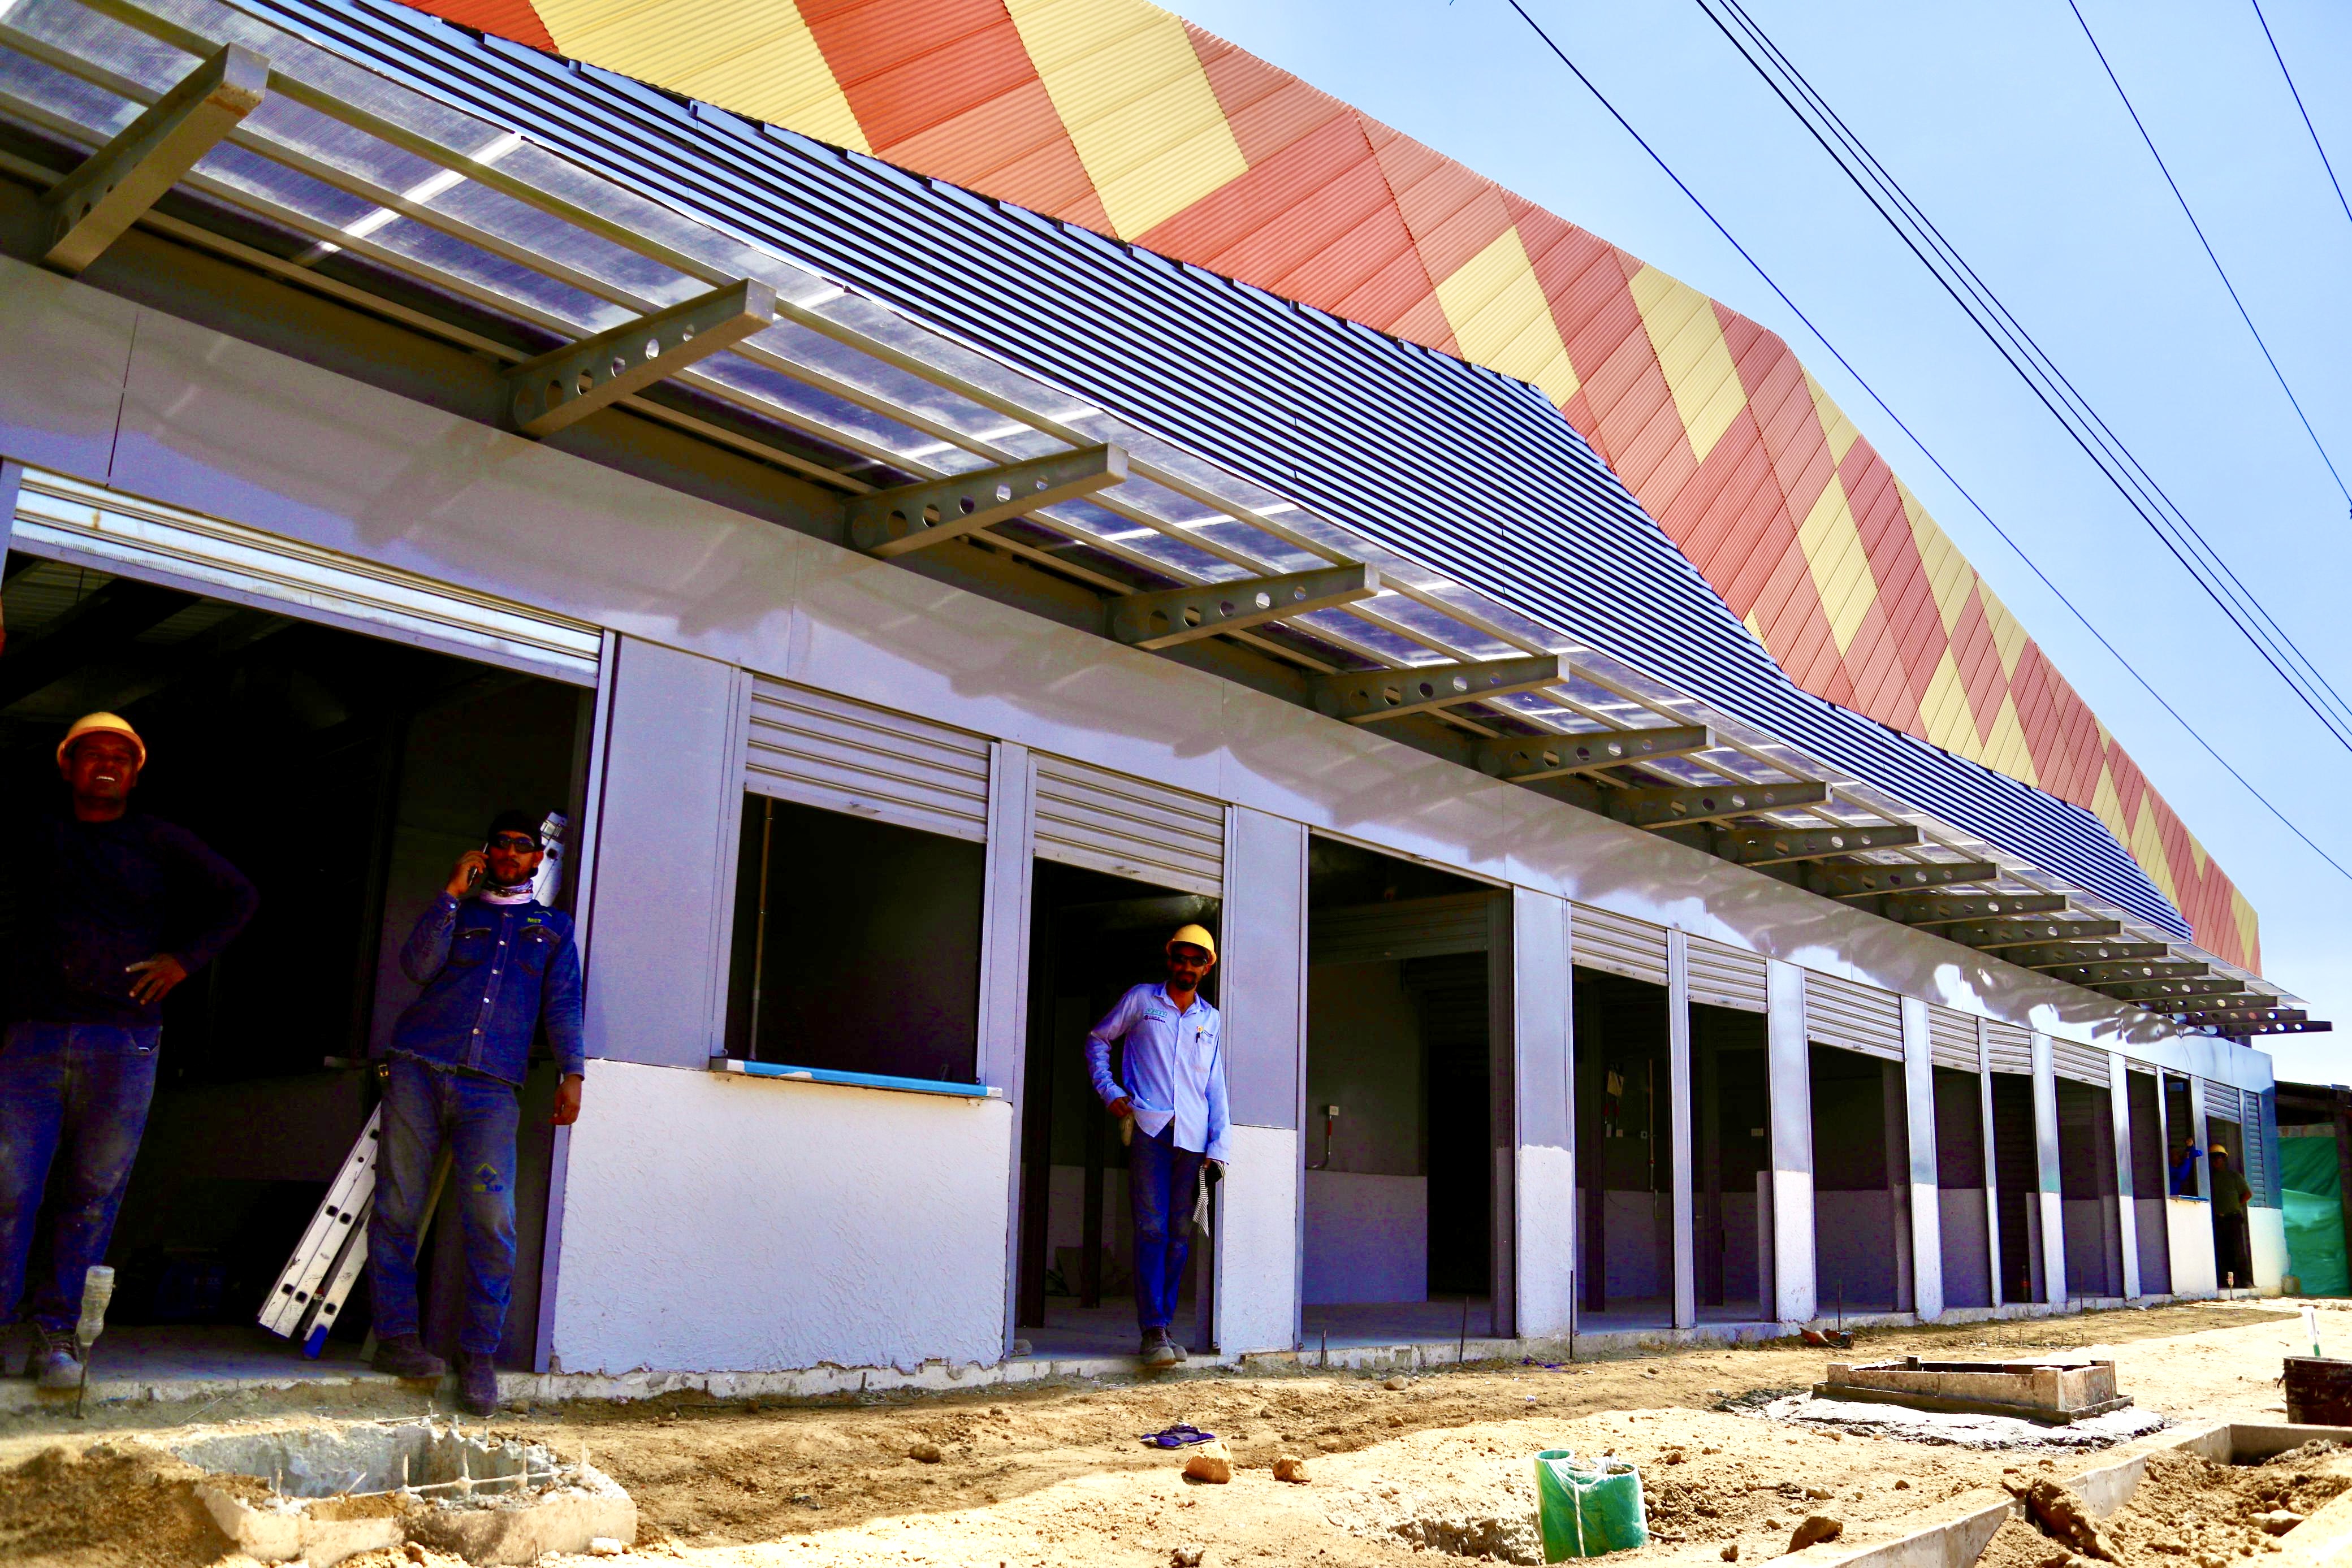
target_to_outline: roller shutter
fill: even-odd
[[[1931,1060],[1935,1065],[1973,1073],[1979,1071],[1979,1019],[1973,1015],[1930,1004],[1928,1009]]]
[[[1604,910],[1578,904],[1571,906],[1571,951],[1573,964],[1664,985],[1667,979],[1666,928]]]
[[[1315,911],[1309,921],[1309,962],[1316,965],[1362,963],[1487,951],[1491,945],[1490,913],[1496,894],[1472,893]]]
[[[1900,998],[1892,993],[1868,986],[1808,971],[1805,977],[1808,1035],[1814,1042],[1898,1061],[1904,1058]]]
[[[1695,936],[1687,942],[1687,979],[1690,1002],[1761,1012],[1769,1011],[1767,961],[1763,956]]]
[[[22,476],[10,546],[28,553],[286,613],[576,685],[593,685],[598,678],[603,633],[594,626],[335,551],[28,468]]]
[[[2062,1040],[2053,1040],[2053,1067],[2054,1075],[2101,1087],[2108,1086],[2110,1079],[2109,1055],[2105,1051]]]
[[[1993,1071],[2031,1075],[2032,1071],[2031,1034],[2028,1030],[2002,1023],[1988,1023],[1987,1039],[1989,1063]]]
[[[754,684],[749,726],[745,787],[753,792],[957,838],[985,841],[988,816],[990,744],[985,738],[917,717],[785,683],[761,678]]]
[[[1035,757],[1034,852],[1039,858],[1077,865],[1178,891],[1222,897],[1225,812],[1222,803],[1150,781],[1038,753]]]

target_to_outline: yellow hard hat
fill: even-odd
[[[127,738],[136,749],[139,767],[143,768],[147,757],[143,742],[128,721],[110,712],[99,711],[86,715],[73,723],[57,750],[58,762],[62,766],[71,747],[81,738],[93,733],[113,733]]]
[[[1213,962],[1217,956],[1214,939],[1204,927],[1197,924],[1187,924],[1177,930],[1169,939],[1166,946],[1170,948],[1179,945],[1188,945],[1199,947],[1205,951]]]

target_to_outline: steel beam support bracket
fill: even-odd
[[[2071,908],[2069,896],[2063,894],[1959,897],[1886,896],[1876,911],[1889,920],[1918,926],[1979,921],[2002,917],[2064,913]]]
[[[1908,892],[1920,889],[1995,882],[2000,874],[1999,866],[1989,862],[1952,862],[1887,864],[1855,863],[1808,868],[1804,884],[1816,894],[1843,899]]]
[[[2190,998],[2247,995],[2243,981],[2223,977],[2200,979],[2165,980],[2116,983],[2095,983],[2087,988],[2116,999],[2147,1004],[2174,998]]]
[[[1106,611],[1106,633],[1118,642],[1153,651],[1251,627],[1269,622],[1369,599],[1381,591],[1378,572],[1367,563],[1352,564],[1260,579],[1248,579],[1132,594],[1109,601]]]
[[[775,311],[774,290],[765,283],[745,278],[512,366],[503,376],[513,426],[523,434],[544,438],[773,324]]]
[[[2160,961],[2169,958],[2172,949],[2166,942],[2105,941],[2045,943],[2006,950],[2002,956],[2010,962],[2023,967],[2042,969],[2069,969],[2095,963]]]
[[[852,548],[885,559],[963,537],[978,529],[1045,506],[1118,485],[1128,477],[1128,455],[1115,444],[1098,444],[1034,459],[877,491],[847,500],[844,509]]]
[[[1625,765],[1695,754],[1710,749],[1716,744],[1710,729],[1704,725],[1610,731],[1538,737],[1512,737],[1487,742],[1479,747],[1475,761],[1482,771],[1507,782],[1529,782]]]
[[[1633,788],[1608,791],[1605,810],[1613,820],[1634,826],[1652,829],[1682,824],[1710,822],[1766,810],[1827,804],[1831,794],[1827,783],[1807,781],[1774,784],[1740,784],[1705,788]]]
[[[1313,705],[1327,716],[1360,724],[1567,684],[1574,673],[1564,655],[1548,654],[1501,661],[1427,665],[1348,673],[1314,678],[1310,687]]]
[[[2200,1008],[2189,1005],[2178,1010],[2155,1006],[2150,1009],[2169,1021],[2188,1027],[2211,1026],[2240,1030],[2258,1025],[2303,1023],[2308,1020],[2308,1011],[2300,1009],[2231,1008],[2227,1007]]]
[[[1958,924],[1938,934],[1958,944],[1986,949],[2036,946],[2053,943],[2117,938],[2122,935],[2121,920],[2105,919],[2077,920],[1995,920]]]
[[[1922,841],[1918,828],[1906,825],[1872,827],[1717,831],[1713,837],[1713,853],[1744,866],[1763,866],[1825,858],[1861,851],[1913,846]]]
[[[2043,967],[2052,978],[2084,986],[2146,980],[2197,979],[2210,977],[2213,972],[2207,964],[2193,961],[2140,962],[2116,962],[2084,963]]]
[[[90,265],[265,99],[270,67],[263,55],[232,43],[214,54],[41,198],[50,224],[43,262],[67,273],[78,273]]]

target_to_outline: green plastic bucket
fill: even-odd
[[[1644,1546],[1650,1539],[1639,1472],[1628,1462],[1604,1458],[1580,1462],[1571,1450],[1548,1450],[1535,1458],[1539,1522],[1547,1563],[1598,1556]]]

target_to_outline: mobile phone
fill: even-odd
[[[467,869],[466,886],[469,894],[480,882],[485,874],[485,866],[481,864]],[[486,841],[479,847],[479,852],[486,860],[489,850],[489,844]]]

